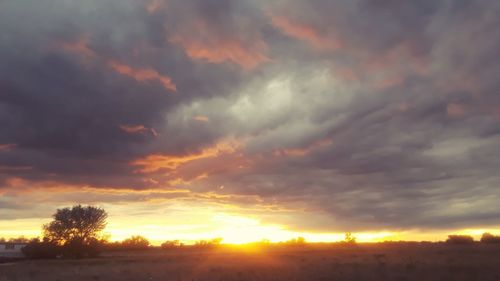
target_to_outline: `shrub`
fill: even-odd
[[[150,243],[145,237],[139,236],[133,236],[127,239],[126,239],[121,243],[121,247],[126,250],[144,250],[149,248]]]
[[[214,248],[220,245],[223,239],[221,238],[213,238],[215,239],[207,240],[200,240],[196,241],[194,247],[199,248]]]
[[[50,259],[55,258],[62,253],[62,248],[55,243],[48,240],[49,239],[44,239],[43,241],[39,241],[39,239],[33,239],[24,247],[22,249],[23,254],[28,258],[33,259]]]
[[[341,241],[346,245],[356,245],[356,237],[352,235],[352,233],[351,232],[347,232],[345,235],[345,237],[344,241]]]
[[[285,242],[286,245],[291,246],[303,246],[307,244],[306,239],[303,237],[296,237],[298,238],[294,238]]]
[[[171,241],[167,241],[161,244],[161,248],[164,249],[172,249],[180,247],[184,246],[183,245],[179,240],[175,240]]]
[[[470,244],[474,243],[474,240],[472,236],[468,235],[449,235],[447,240],[446,241],[447,243],[454,244]]]
[[[482,243],[500,243],[500,236],[496,236],[489,233],[484,233],[481,238],[480,241]]]
[[[62,253],[64,257],[71,258],[93,258],[98,256],[102,251],[104,247],[104,242],[97,239],[88,239],[84,241],[80,239],[74,239],[69,241],[62,246]]]

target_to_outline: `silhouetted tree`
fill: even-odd
[[[101,242],[99,238],[100,233],[106,226],[107,213],[103,209],[91,206],[85,206],[78,205],[71,208],[58,209],[53,216],[53,221],[43,226],[44,232],[44,237],[49,241],[57,244],[63,246],[63,251],[64,255],[78,258],[86,256],[95,256],[98,254]]]
[[[296,237],[298,238],[294,238],[285,242],[286,245],[297,246],[301,246],[306,245],[306,239],[303,237]]]
[[[345,232],[345,237],[343,243],[344,243],[348,245],[355,245],[356,243],[356,237],[353,236],[351,232],[347,232],[346,234]]]
[[[223,239],[224,238],[213,238],[215,239],[207,240],[200,240],[196,241],[194,246],[196,247],[203,248],[208,248],[215,247],[220,245]]]
[[[485,243],[500,243],[500,236],[496,236],[489,233],[484,233],[481,238],[480,241],[480,242]]]
[[[174,240],[170,241],[165,241],[165,242],[161,244],[161,248],[164,249],[171,249],[181,247],[183,246],[183,242],[182,244],[179,240]]]
[[[137,235],[138,236],[133,236],[129,238],[124,240],[121,244],[124,249],[135,250],[139,250],[146,249],[149,247],[150,243],[145,237]]]
[[[447,243],[454,244],[470,244],[474,243],[474,240],[472,236],[468,235],[449,235],[447,240],[446,241]]]
[[[8,242],[13,243],[27,243],[31,241],[23,236],[19,236],[21,237],[14,238],[10,238],[8,241]]]

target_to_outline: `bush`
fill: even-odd
[[[62,248],[55,243],[47,240],[40,241],[37,239],[33,239],[24,247],[22,249],[23,254],[28,258],[33,259],[53,259],[62,254]]]
[[[347,232],[346,234],[345,232],[345,237],[344,241],[341,242],[345,245],[349,245],[352,246],[357,244],[356,241],[356,237],[352,235],[352,233],[351,232]]]
[[[96,239],[89,239],[85,241],[81,239],[74,239],[69,241],[62,246],[62,253],[64,257],[71,258],[93,258],[98,256],[102,251],[104,243]]]
[[[174,240],[172,241],[167,241],[161,244],[161,248],[164,249],[172,249],[181,247],[184,245],[178,240]]]
[[[298,238],[294,238],[285,242],[285,245],[290,246],[303,246],[307,243],[305,238],[303,237],[296,237]]]
[[[124,240],[121,244],[121,248],[127,250],[144,250],[149,248],[150,243],[145,237],[139,236],[133,236],[129,238]]]
[[[489,233],[484,233],[481,238],[480,241],[482,243],[500,243],[500,236],[496,236]]]
[[[468,235],[449,235],[447,240],[446,241],[447,243],[454,244],[470,244],[474,243],[474,240],[472,236]]]
[[[200,240],[196,241],[194,247],[199,248],[214,248],[220,246],[223,239],[221,238],[213,238],[215,239],[207,240]]]

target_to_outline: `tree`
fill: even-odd
[[[138,236],[133,236],[129,238],[124,240],[122,243],[122,247],[126,249],[133,250],[137,250],[146,249],[149,247],[150,243],[145,237],[137,235]]]
[[[294,238],[285,242],[286,245],[295,246],[302,246],[306,245],[306,239],[303,237],[296,237],[298,238]]]
[[[447,243],[454,244],[473,244],[474,242],[474,240],[472,236],[468,235],[449,235],[447,240],[446,241]]]
[[[8,241],[8,242],[13,243],[27,243],[31,241],[23,236],[19,236],[21,237],[14,238],[10,238]]]
[[[205,240],[200,240],[196,241],[194,246],[200,248],[211,248],[216,247],[220,245],[223,239],[224,238],[213,238],[215,239]]]
[[[97,207],[76,205],[71,208],[58,209],[53,216],[53,221],[43,226],[44,234],[45,238],[52,242],[62,246],[66,255],[75,257],[90,256],[98,255],[99,235],[106,225],[107,214],[105,210]]]
[[[356,237],[352,235],[352,233],[351,232],[347,232],[346,234],[345,232],[345,238],[343,242],[348,245],[355,245],[356,243]]]
[[[500,243],[500,236],[496,236],[486,232],[487,233],[483,233],[481,238],[480,241],[480,242],[485,243]]]
[[[165,241],[165,242],[161,244],[161,248],[164,249],[171,249],[181,247],[183,246],[183,242],[182,244],[179,240],[174,240],[170,241]]]

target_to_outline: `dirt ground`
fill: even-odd
[[[461,281],[459,280],[500,281],[500,245],[448,245],[444,244],[388,245],[377,245],[359,245],[354,247],[344,248],[327,245],[265,249],[247,249],[243,250],[233,249],[199,250],[184,249],[176,250],[153,250],[141,252],[123,252],[105,253],[102,258],[79,260],[42,260],[0,264],[0,281],[22,281],[26,280],[53,281],[76,281],[85,280],[126,281],[130,280],[217,281],[269,280],[275,281],[284,280],[288,281],[299,280],[315,281],[344,280],[418,280]]]

